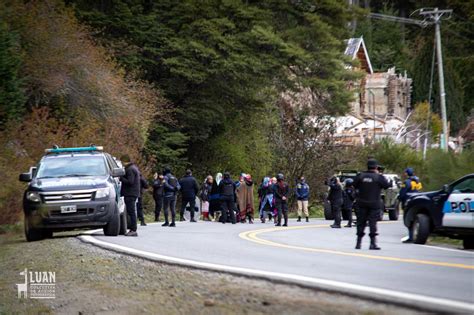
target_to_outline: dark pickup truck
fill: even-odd
[[[463,240],[464,249],[474,249],[474,173],[465,176],[450,184],[444,185],[442,189],[438,191],[410,194],[404,205],[404,223],[407,228],[412,229],[414,242],[418,244],[425,244],[430,233]]]
[[[53,232],[77,229],[102,227],[105,235],[112,236],[125,233],[127,225],[123,202],[120,196],[120,184],[119,177],[124,175],[124,171],[110,154],[103,152],[102,147],[91,146],[91,147],[47,149],[45,154],[36,167],[31,167],[29,172],[20,175],[19,180],[29,183],[23,197],[23,205],[25,218],[24,222],[26,241],[34,241],[53,236]]]

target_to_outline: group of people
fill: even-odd
[[[197,181],[192,175],[191,170],[187,170],[185,176],[179,180],[171,174],[171,170],[167,167],[162,175],[154,174],[153,195],[155,202],[155,221],[159,221],[161,210],[164,210],[165,221],[162,226],[175,226],[175,206],[178,191],[181,195],[180,222],[185,220],[184,213],[189,204],[191,222],[197,222],[194,218],[196,206],[196,197],[200,198],[203,219],[209,221],[218,221],[224,223],[254,223],[254,183],[251,175],[242,173],[237,181],[233,181],[229,172],[219,173],[214,177],[208,175],[200,188]],[[290,192],[289,185],[285,182],[283,174],[278,174],[275,178],[265,177],[258,188],[259,208],[260,219],[264,224],[267,215],[271,221],[272,217],[276,226],[288,226],[288,200]],[[309,188],[303,177],[296,191],[300,212],[304,211],[307,222],[309,217],[308,208]],[[171,211],[171,224],[168,216]]]
[[[201,200],[201,210],[204,220],[215,221],[226,223],[254,223],[254,206],[253,181],[251,175],[242,173],[237,181],[233,181],[229,172],[218,173],[215,178],[209,175],[201,186],[193,176],[191,170],[186,170],[186,175],[179,179],[172,174],[171,169],[167,167],[162,174],[154,173],[153,188],[153,196],[155,203],[155,221],[159,221],[162,209],[164,213],[164,222],[162,226],[176,227],[176,200],[179,191],[181,195],[181,205],[179,213],[179,221],[185,221],[184,214],[188,205],[190,212],[190,222],[195,222],[196,196]],[[383,205],[381,201],[381,191],[390,187],[391,183],[383,176],[381,166],[373,159],[369,159],[367,165],[367,171],[359,173],[354,180],[346,179],[344,188],[338,177],[334,177],[325,183],[330,187],[328,198],[334,218],[333,228],[341,228],[341,211],[347,212],[348,222],[345,227],[352,227],[352,211],[356,203],[357,227],[357,236],[356,249],[360,249],[367,222],[369,223],[370,249],[375,250],[381,249],[376,245],[377,223]],[[292,192],[283,174],[279,173],[276,177],[264,177],[258,189],[258,212],[262,223],[273,219],[275,226],[288,226],[288,200]],[[125,175],[120,178],[122,185],[121,195],[124,196],[127,212],[131,219],[130,230],[126,236],[137,236],[137,221],[136,212],[142,225],[146,225],[143,215],[142,196],[148,184],[141,174],[137,166],[131,162],[128,156],[124,156],[120,159],[125,163]],[[302,175],[299,180],[294,191],[298,207],[298,222],[305,216],[306,222],[309,221],[308,203],[310,192],[309,186]],[[403,202],[409,192],[418,191],[422,186],[410,167],[406,172],[408,179],[403,183],[399,198]],[[412,241],[413,237],[410,230],[406,242]]]

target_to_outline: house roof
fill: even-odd
[[[358,58],[361,64],[362,68],[372,75],[373,69],[370,60],[364,40],[362,36],[359,38],[351,38],[346,41],[346,48],[344,54],[351,57],[353,59]]]

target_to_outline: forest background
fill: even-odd
[[[206,175],[229,170],[235,177],[242,172],[250,173],[258,184],[263,176],[283,172],[292,186],[299,175],[305,175],[313,189],[313,201],[320,201],[325,190],[323,180],[339,169],[363,169],[368,156],[374,156],[392,172],[401,174],[406,166],[413,166],[427,189],[433,189],[473,170],[474,151],[468,148],[461,154],[445,153],[430,149],[426,160],[410,147],[386,141],[356,148],[339,147],[333,140],[334,126],[329,116],[347,114],[352,94],[346,87],[362,75],[345,67],[350,61],[344,55],[344,40],[356,36],[364,36],[374,69],[380,72],[392,67],[413,77],[413,106],[428,100],[434,32],[432,26],[425,29],[366,18],[369,11],[405,17],[422,6],[454,9],[453,17],[442,24],[442,35],[449,121],[452,135],[464,127],[474,108],[474,40],[474,2],[461,0],[403,1],[361,1],[357,6],[336,0],[269,0],[265,1],[209,0],[158,1],[144,0],[55,0],[33,1],[5,0],[0,3],[0,176],[3,182],[0,188],[0,224],[17,222],[21,217],[21,196],[25,185],[18,181],[18,174],[36,163],[46,148],[56,144],[63,146],[103,145],[107,151],[117,156],[128,153],[149,179],[166,165],[171,166],[177,176],[181,176],[186,168],[191,168],[200,182]],[[436,114],[439,110],[436,75],[430,109]]]

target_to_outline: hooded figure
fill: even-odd
[[[240,181],[240,184],[237,190],[237,201],[239,206],[240,218],[240,223],[245,223],[247,216],[251,225],[253,222],[254,204],[253,185],[253,181],[251,175],[247,174],[243,174]]]

